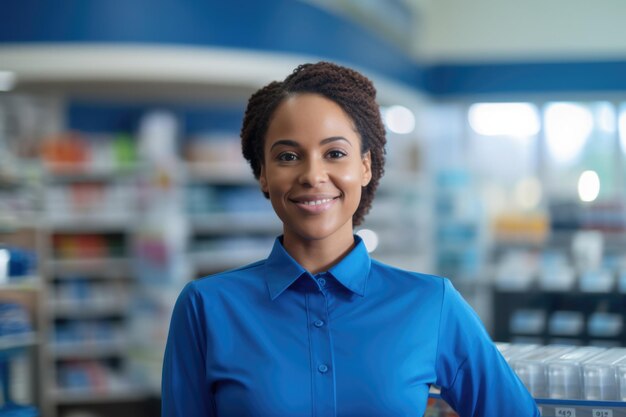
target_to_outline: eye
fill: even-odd
[[[277,160],[278,160],[282,162],[289,162],[297,160],[297,156],[295,153],[291,152],[282,152],[277,156]]]
[[[328,152],[327,155],[330,159],[339,159],[345,157],[347,154],[344,152],[340,150],[332,150]]]

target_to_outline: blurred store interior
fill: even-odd
[[[265,258],[282,228],[240,154],[239,131],[248,95],[269,81],[283,78],[300,63],[329,60],[357,68],[375,81],[388,134],[387,168],[371,213],[359,230],[374,258],[408,269],[448,276],[481,317],[494,341],[613,348],[626,346],[626,48],[626,2],[451,0],[241,0],[232,2],[189,0],[79,1],[22,0],[2,3],[0,17],[0,383],[7,387],[0,405],[15,402],[46,417],[158,416],[162,356],[172,307],[179,290],[189,280]]]

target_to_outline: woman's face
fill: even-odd
[[[306,93],[288,97],[277,107],[265,138],[264,149],[264,160],[259,180],[263,191],[269,193],[272,206],[283,223],[285,239],[305,241],[333,238],[352,238],[352,217],[360,203],[362,188],[368,184],[371,178],[370,160],[369,153],[362,157],[360,139],[351,119],[338,104],[320,95]]]

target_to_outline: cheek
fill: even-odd
[[[362,173],[360,170],[353,168],[343,170],[339,172],[337,178],[341,188],[344,189],[344,192],[348,192],[352,194],[355,198],[360,198],[362,187]]]
[[[274,195],[279,194],[286,191],[290,184],[289,177],[284,171],[280,170],[272,170],[268,170],[266,178],[270,178],[272,179],[267,181],[267,188],[270,195]]]

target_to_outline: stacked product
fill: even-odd
[[[577,347],[569,346],[550,345],[546,346],[498,343],[497,346],[505,358],[535,398],[544,398],[574,400],[616,401],[626,401],[626,348]]]

